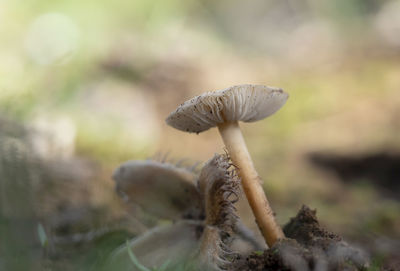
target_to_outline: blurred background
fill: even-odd
[[[159,222],[155,219],[127,208],[115,192],[111,173],[121,162],[131,159],[144,159],[168,152],[170,159],[204,162],[224,149],[216,129],[197,135],[184,133],[167,126],[164,120],[180,103],[203,92],[245,83],[262,84],[281,87],[291,95],[287,103],[275,116],[254,124],[242,124],[245,138],[280,224],[286,223],[304,203],[315,209],[322,224],[368,252],[376,263],[400,261],[400,0],[269,0],[265,1],[155,0],[85,0],[0,0],[0,270],[92,270],[111,249]]]

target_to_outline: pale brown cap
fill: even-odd
[[[257,121],[265,118],[273,114],[283,106],[288,98],[288,94],[279,88],[257,85],[246,84],[234,86],[223,90],[211,92],[207,92],[183,103],[176,110],[170,114],[166,120],[167,124],[177,129],[188,132],[195,133],[199,133],[209,129],[225,122],[232,122],[236,121],[251,122]]]

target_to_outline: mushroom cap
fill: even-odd
[[[173,112],[166,119],[167,124],[177,129],[192,133],[199,133],[209,129],[225,122],[234,122],[238,121],[249,122],[254,122],[265,118],[273,114],[283,106],[288,98],[288,94],[281,89],[262,85],[257,85],[245,84],[235,86],[225,89],[211,92],[207,92],[201,95],[195,97],[183,103]]]

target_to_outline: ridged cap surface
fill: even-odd
[[[175,111],[170,114],[166,120],[167,124],[177,129],[192,133],[199,133],[225,122],[243,121],[244,122],[254,122],[265,118],[273,114],[283,106],[288,98],[288,94],[281,89],[267,86],[259,85],[244,84],[235,86],[225,89],[211,92],[207,92],[199,96],[197,96],[181,104]]]

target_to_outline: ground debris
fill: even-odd
[[[320,226],[316,216],[316,211],[309,208],[303,205],[296,217],[292,218],[285,226],[283,230],[287,238],[278,242],[272,247],[264,251],[255,252],[245,257],[239,259],[232,270],[251,271],[270,271],[274,270],[287,271],[302,271],[313,270],[320,271],[365,270],[368,266],[368,260],[364,253],[358,249],[352,247],[342,240],[340,236],[330,232]]]

